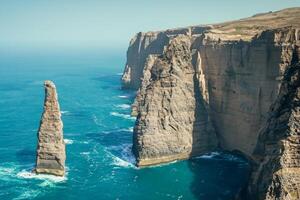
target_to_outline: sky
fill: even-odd
[[[14,49],[23,48],[27,49],[34,48],[40,49],[89,48],[116,49],[122,49],[127,48],[130,39],[138,32],[143,31],[161,30],[169,28],[182,27],[192,25],[215,23],[247,17],[258,13],[278,10],[290,7],[300,7],[300,0],[146,0],[55,0],[0,0],[0,49],[10,48]]]

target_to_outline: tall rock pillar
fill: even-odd
[[[40,126],[38,132],[38,138],[37,155],[35,172],[39,174],[50,174],[59,176],[63,176],[65,173],[65,161],[66,157],[65,152],[65,144],[63,138],[63,124],[61,118],[61,114],[57,96],[56,88],[53,82],[49,81],[45,81],[44,85],[45,89],[44,111],[40,122]]]

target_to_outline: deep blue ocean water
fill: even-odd
[[[231,200],[239,189],[244,185],[247,179],[249,168],[246,162],[240,158],[224,153],[216,152],[187,161],[182,161],[160,166],[138,169],[134,165],[134,158],[131,153],[132,133],[135,119],[130,116],[130,105],[134,97],[134,91],[125,91],[120,89],[120,77],[125,61],[125,53],[118,53],[114,54],[89,52],[68,54],[35,52],[35,53],[4,54],[0,56],[0,200],[38,199],[49,200],[105,199],[156,200],[183,199],[220,200]],[[33,175],[30,170],[34,167],[37,136],[37,131],[42,112],[44,96],[43,81],[48,79],[53,80],[57,87],[64,125],[64,135],[67,145],[67,175],[63,178],[44,175]]]

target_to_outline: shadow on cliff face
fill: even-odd
[[[250,172],[250,167],[246,159],[227,153],[219,153],[213,152],[199,157],[193,158],[188,161],[188,165],[194,177],[191,183],[190,188],[196,199],[207,200],[207,199],[214,200],[233,200],[246,186]],[[218,146],[217,137],[212,124],[209,118],[208,107],[202,96],[198,77],[195,72],[194,79],[194,91],[196,104],[195,121],[193,127],[193,138],[192,151],[191,155],[196,156],[208,152],[215,151]]]

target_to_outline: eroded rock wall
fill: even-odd
[[[133,114],[137,114],[137,118],[136,125],[134,129],[134,138],[133,147],[137,160],[137,165],[142,166],[156,164],[181,159],[185,159],[193,155],[197,155],[214,150],[217,146],[217,139],[208,114],[206,102],[203,100],[199,84],[197,71],[192,64],[191,39],[189,35],[180,35],[171,39],[161,56],[150,56],[146,63],[142,85],[139,90],[133,108]]]
[[[198,31],[196,28],[176,29],[162,32],[168,38],[156,53],[143,55],[143,62],[126,69],[131,72],[123,75],[136,74],[128,79],[129,87],[134,88],[139,88],[135,101],[132,107],[132,114],[138,117],[134,129],[133,148],[139,166],[155,164],[191,157],[219,147],[226,150],[237,150],[242,152],[256,163],[251,177],[248,196],[252,199],[299,199],[299,165],[300,161],[299,124],[299,102],[300,12],[300,8],[292,8],[272,13],[262,14],[236,21],[202,27]],[[133,73],[138,67],[139,73]],[[129,86],[135,81],[134,87]],[[138,58],[142,55],[136,54]]]
[[[276,199],[281,200],[296,200],[300,199],[300,134],[299,130],[300,124],[300,61],[288,67],[284,75],[279,94],[274,104],[271,106],[270,111],[269,118],[265,126],[260,135],[254,156],[258,164],[253,172],[250,184],[250,194],[252,194],[251,199],[266,200]]]
[[[175,29],[169,29],[165,31],[151,32],[144,33],[140,32],[141,33],[136,34],[130,42],[129,47],[127,51],[127,60],[123,74],[122,78],[122,82],[123,88],[138,89],[140,86],[143,75],[143,70],[145,66],[146,61],[149,55],[160,55],[164,52],[164,47],[168,44],[170,39],[175,37],[180,34],[186,34],[191,35],[200,34],[209,29],[209,26],[196,26],[194,27],[183,28]]]
[[[215,128],[217,132],[219,141],[222,148],[228,150],[238,150],[248,155],[252,153],[256,143],[259,130],[266,119],[269,108],[276,98],[280,84],[280,78],[285,70],[286,66],[289,65],[292,59],[292,47],[294,44],[295,29],[277,29],[270,31],[265,31],[255,37],[250,41],[215,41],[206,36],[199,42],[195,42],[194,46],[197,50],[197,66],[203,73],[206,83],[206,89],[208,92],[207,104],[209,105],[211,117]]]

